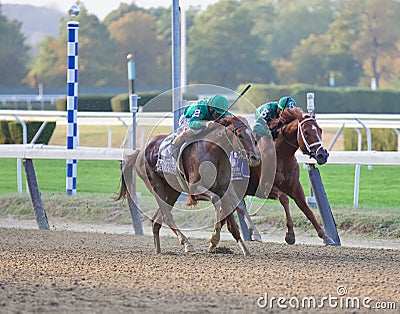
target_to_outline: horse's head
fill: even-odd
[[[280,118],[280,122],[285,126],[281,127],[283,140],[295,148],[299,148],[305,154],[315,159],[319,165],[325,164],[329,155],[322,142],[322,130],[316,121],[314,113],[310,115],[303,115],[301,108],[295,108],[283,111]]]
[[[245,152],[250,166],[253,167],[260,165],[260,157],[258,149],[254,138],[252,134],[251,129],[247,121],[244,117],[238,117],[233,115],[231,116],[227,116],[217,122],[221,124],[227,129],[232,132],[235,138],[239,141]]]
[[[298,126],[298,141],[300,149],[303,153],[308,155],[312,158],[316,159],[319,166],[326,163],[329,156],[328,152],[325,148],[322,141],[322,130],[317,123],[315,117],[314,113],[310,115],[306,115],[299,121]]]

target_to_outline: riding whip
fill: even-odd
[[[214,120],[214,122],[216,122],[220,120],[233,106],[250,88],[251,86],[251,84],[248,84],[246,87],[236,99],[228,108],[228,109],[223,112],[219,117]]]

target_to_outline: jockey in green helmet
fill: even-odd
[[[279,118],[282,111],[286,109],[291,109],[296,107],[296,101],[292,97],[286,96],[277,101],[269,102],[261,106],[256,109],[255,114],[256,122],[253,128],[253,130],[258,136],[269,135],[272,133],[275,133],[271,135],[275,138],[277,135],[275,130],[270,130],[269,125],[271,120]]]
[[[177,130],[178,136],[173,141],[171,145],[171,151],[175,158],[177,156],[181,145],[185,139],[194,135],[198,134],[206,127],[210,128],[215,124],[214,120],[223,115],[232,115],[228,112],[229,104],[227,98],[221,95],[216,95],[208,98],[203,98],[185,108],[184,112],[179,121],[179,126]]]

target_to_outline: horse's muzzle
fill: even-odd
[[[260,163],[261,160],[259,155],[253,154],[254,155],[249,155],[248,159],[249,161],[249,166],[252,167],[257,167]]]
[[[322,149],[316,154],[315,158],[318,164],[318,165],[322,165],[326,163],[329,156],[329,154],[327,150],[326,149]]]

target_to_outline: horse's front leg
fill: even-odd
[[[321,226],[318,222],[314,214],[311,209],[308,205],[306,201],[305,195],[302,187],[299,182],[297,186],[294,190],[292,194],[292,197],[295,201],[297,205],[303,212],[312,224],[317,232],[318,236],[322,239],[326,245],[335,245],[335,242],[329,237]]]

